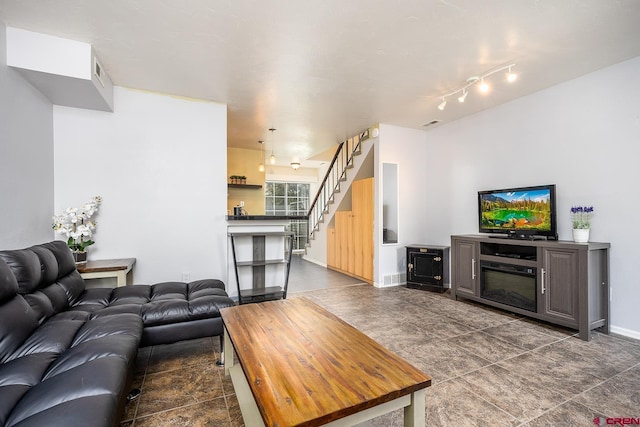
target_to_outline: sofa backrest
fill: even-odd
[[[22,296],[18,294],[18,283],[13,273],[8,265],[0,258],[0,363],[4,363],[12,354],[29,336],[39,325],[37,317],[34,311]]]
[[[66,310],[75,302],[85,289],[84,281],[76,269],[72,254],[64,241],[53,241],[24,249],[0,251],[0,259],[7,265],[17,284],[17,294],[21,295],[35,313],[39,323],[43,322],[48,318],[55,314]],[[1,283],[0,286],[12,288],[12,284]]]

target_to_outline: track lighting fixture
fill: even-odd
[[[459,94],[458,99],[459,103],[464,103],[471,87],[478,83],[478,90],[483,93],[487,93],[490,88],[485,79],[501,71],[506,71],[506,80],[510,83],[514,82],[517,78],[517,74],[513,73],[512,69],[517,64],[512,64],[503,66],[479,76],[474,76],[467,79],[465,85],[457,89],[447,93],[441,97],[442,101],[438,106],[438,108],[442,112],[447,104],[447,98]]]

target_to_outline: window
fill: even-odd
[[[306,183],[278,182],[265,182],[265,214],[273,216],[280,215],[306,215],[309,207],[309,201],[310,185]],[[308,235],[308,222],[305,220],[296,220],[290,222],[288,229],[294,233],[294,250],[303,250],[306,246]]]

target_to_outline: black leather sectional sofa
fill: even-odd
[[[64,242],[54,241],[25,249],[0,251],[0,426],[114,426],[119,424],[131,383],[138,347],[222,334],[222,325],[219,310],[235,304],[226,294],[224,284],[218,280],[201,280],[188,283],[171,282],[115,288],[86,289],[84,281],[76,269],[72,255]]]

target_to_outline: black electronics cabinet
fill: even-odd
[[[415,244],[406,246],[407,274],[407,287],[409,288],[425,290],[443,293],[449,286],[449,254],[450,248],[447,246],[427,245]]]

